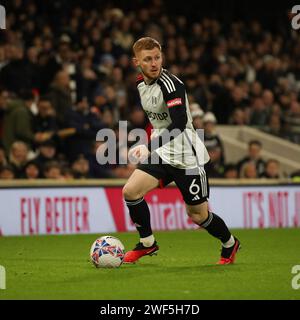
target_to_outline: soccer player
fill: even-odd
[[[221,257],[217,264],[230,264],[234,262],[236,254],[240,246],[239,240],[231,234],[222,218],[208,209],[209,186],[204,166],[209,160],[209,156],[203,143],[193,127],[185,87],[182,81],[162,67],[162,52],[160,43],[151,37],[144,37],[136,41],[133,46],[134,63],[141,73],[137,78],[137,88],[139,92],[142,105],[154,129],[154,135],[148,145],[141,144],[130,149],[129,156],[138,160],[139,164],[128,180],[123,189],[123,196],[128,207],[130,216],[140,235],[140,240],[134,249],[125,253],[124,263],[134,263],[143,256],[155,254],[159,249],[151,228],[149,209],[144,197],[148,192],[158,187],[162,187],[174,181],[180,190],[186,205],[187,213],[194,223],[205,229],[211,235],[219,239],[222,244]],[[169,134],[170,139],[163,139],[173,130],[176,129],[173,137]],[[158,161],[153,162],[153,153],[157,156]]]

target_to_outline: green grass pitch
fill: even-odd
[[[193,300],[220,299],[300,299],[300,290],[292,289],[291,282],[294,276],[291,272],[292,267],[300,263],[300,229],[238,230],[232,231],[241,241],[242,247],[237,256],[235,265],[223,266],[215,265],[220,253],[220,243],[203,231],[155,232],[160,248],[157,256],[143,258],[134,265],[123,265],[117,269],[95,269],[88,260],[89,250],[92,243],[99,235],[38,236],[28,237],[0,237],[0,264],[6,268],[6,290],[0,290],[0,299],[95,299],[99,300],[124,299],[189,299]],[[137,241],[137,233],[111,234],[119,237],[127,249],[131,249]]]

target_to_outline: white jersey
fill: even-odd
[[[144,81],[142,75],[139,75],[137,79],[137,88],[139,92],[142,106],[146,113],[155,131],[155,135],[161,136],[153,139],[152,139],[148,146],[149,150],[153,151],[153,146],[157,146],[154,151],[161,157],[163,161],[175,167],[183,169],[199,167],[203,165],[209,161],[209,155],[203,143],[193,126],[187,96],[183,82],[163,68],[158,79],[148,85]],[[172,132],[174,130],[174,138],[169,139],[168,132]],[[158,144],[159,140],[162,140],[160,148]]]

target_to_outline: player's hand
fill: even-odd
[[[128,156],[130,161],[133,162],[137,162],[135,161],[141,162],[145,160],[146,160],[150,153],[148,149],[145,145],[139,145],[135,147],[134,147],[129,150]]]

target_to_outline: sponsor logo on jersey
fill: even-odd
[[[154,112],[146,111],[147,115],[150,120],[152,119],[153,120],[166,120],[168,118],[168,114],[167,112],[159,113]]]
[[[171,100],[170,99],[167,103],[167,107],[169,108],[177,105],[182,105],[182,99],[180,98],[176,98]]]

